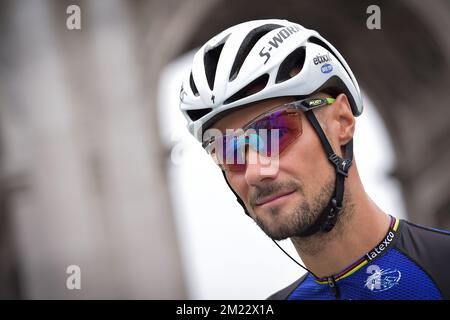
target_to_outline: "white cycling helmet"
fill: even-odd
[[[226,29],[205,43],[194,56],[191,69],[184,77],[180,93],[180,107],[188,122],[188,129],[198,140],[202,142],[202,132],[227,113],[265,99],[287,96],[307,96],[322,90],[331,89],[337,93],[345,93],[348,97],[354,116],[360,115],[363,109],[363,105],[359,86],[350,68],[340,53],[326,40],[315,31],[286,20],[269,19],[245,22]],[[292,76],[294,67],[301,71]]]

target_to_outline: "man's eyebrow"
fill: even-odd
[[[210,129],[214,129],[218,130],[223,134],[224,134],[224,130],[221,128],[217,126],[213,126],[215,125],[212,126],[207,129],[209,130]]]

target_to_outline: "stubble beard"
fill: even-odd
[[[330,180],[324,185],[313,199],[308,201],[308,197],[305,195],[304,188],[301,184],[296,184],[297,190],[302,196],[302,200],[293,208],[289,214],[283,213],[286,221],[278,221],[276,225],[273,221],[282,214],[283,206],[277,206],[270,208],[270,212],[264,214],[270,217],[270,222],[261,215],[255,214],[255,221],[260,228],[273,240],[283,240],[289,238],[300,238],[307,229],[311,227],[329,203],[332,194],[334,190],[334,181]],[[295,184],[292,182],[287,185],[291,185]]]

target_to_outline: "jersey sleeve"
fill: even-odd
[[[427,273],[429,277],[433,280],[440,291],[444,299],[450,299],[450,232],[429,228],[418,225],[405,221],[401,232],[401,236],[396,244],[397,249],[407,256]]]
[[[308,273],[306,273],[306,274],[288,286],[282,289],[268,297],[266,300],[286,300],[293,291],[305,280],[308,275]]]

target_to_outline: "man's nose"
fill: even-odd
[[[264,180],[270,179],[274,179],[277,175],[279,171],[279,157],[268,157],[252,148],[248,148],[246,155],[246,164],[245,179],[249,185],[258,185]]]

